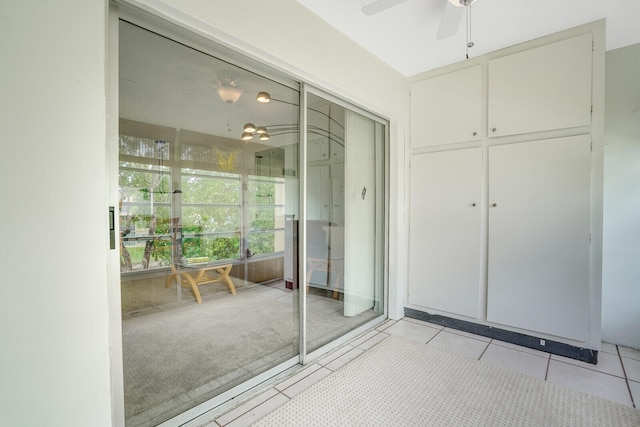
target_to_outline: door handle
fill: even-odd
[[[367,190],[366,187],[363,187],[363,189],[361,193],[361,196],[364,201],[365,199],[366,194]]]
[[[115,249],[115,210],[114,206],[110,206],[109,209],[109,231],[110,249],[113,250]]]

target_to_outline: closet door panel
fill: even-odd
[[[590,135],[570,137],[489,147],[488,308],[487,321],[584,341],[588,333],[590,301],[590,170],[591,164]]]
[[[416,82],[411,85],[411,148],[416,148],[453,143],[479,140],[481,136],[482,110],[482,69],[480,64],[472,67]]]
[[[474,318],[478,318],[479,296],[481,231],[480,202],[482,175],[482,151],[480,147],[460,150],[413,155],[411,161],[410,256],[408,304],[445,311]]]
[[[500,136],[591,125],[592,51],[592,34],[586,34],[558,42],[506,56],[489,61],[488,70],[489,85],[488,90],[488,120],[489,136]]]

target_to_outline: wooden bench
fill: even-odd
[[[170,288],[173,280],[175,277],[177,283],[186,288],[191,288],[198,303],[202,303],[202,299],[198,287],[199,285],[219,282],[224,280],[230,290],[231,294],[236,295],[236,289],[229,275],[233,264],[213,265],[200,267],[196,276],[194,278],[189,272],[183,271],[178,271],[173,263],[171,266],[171,273],[167,280],[166,288]],[[211,271],[218,273],[218,277],[213,278],[207,273]]]

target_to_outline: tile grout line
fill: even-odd
[[[383,332],[377,330],[377,334],[373,336],[357,346],[353,346],[355,350],[356,348],[359,349],[363,351],[363,354],[368,351],[372,349],[376,346],[392,335],[384,333],[388,336],[387,337],[383,337],[380,341],[374,344],[368,348],[363,348],[359,346],[362,345],[370,341],[375,338]]]
[[[488,349],[491,344],[492,344],[494,340],[492,339],[490,339],[490,340],[485,347],[481,354],[477,360],[480,361],[481,359],[484,355]]]
[[[594,372],[610,376],[616,378],[627,380],[626,375],[626,371],[625,373],[624,367],[621,362],[623,373],[623,377],[613,374],[606,372],[601,371],[587,367],[580,366],[573,363],[555,359],[551,359],[557,362],[562,363],[568,365]],[[551,358],[551,353],[550,356]]]
[[[274,389],[277,393],[264,401],[258,404],[247,409],[247,410],[231,420],[225,424],[220,424],[217,419],[213,421],[218,425],[222,427],[223,427],[230,424],[244,416],[248,414],[252,411],[268,402],[273,399],[280,394],[284,396],[287,400],[291,400],[291,398],[290,398],[279,390],[277,390],[274,386]]]
[[[323,367],[332,371],[332,372],[335,371],[327,367],[327,366],[341,357],[348,353],[354,349],[358,348],[357,346],[353,346],[351,343],[347,343],[343,346],[346,347],[351,347],[350,349],[330,360],[327,363],[323,364],[319,361],[324,359],[321,359],[314,362]],[[340,348],[334,351],[331,355],[332,356],[340,350]]]
[[[425,345],[427,345],[437,336],[444,330],[444,328],[437,330],[436,334],[435,334],[425,342]]]
[[[552,354],[548,353],[547,359],[547,365],[545,375],[544,381],[548,381],[548,376],[550,365],[551,359],[551,355]]]
[[[635,409],[637,407],[636,406],[632,392],[630,386],[629,381],[624,364],[622,360],[622,357],[620,353],[619,347],[620,346],[616,345],[616,348],[618,355],[619,360],[622,368],[626,386],[630,396],[632,405]]]

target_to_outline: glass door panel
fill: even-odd
[[[296,235],[287,231],[287,223],[297,220],[299,202],[298,143],[299,93],[295,85],[279,83],[123,21],[120,25],[120,183],[121,281],[125,414],[127,426],[156,425],[284,363],[296,363],[299,352],[299,292],[293,266],[295,262]],[[257,92],[269,92],[271,103],[258,103]]]
[[[307,351],[313,351],[384,313],[383,277],[384,248],[384,167],[384,125],[355,111],[309,92],[307,110],[307,191],[306,246],[307,256],[305,261],[306,275]]]

